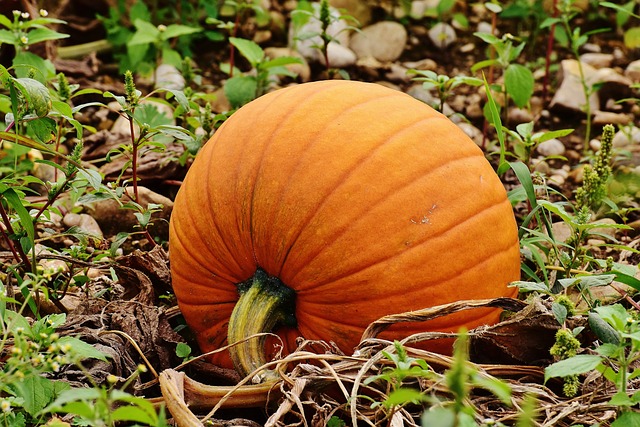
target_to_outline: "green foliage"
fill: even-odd
[[[288,57],[282,57],[274,59],[270,59],[266,57],[263,50],[259,45],[252,41],[240,38],[231,37],[229,40],[247,60],[256,74],[235,75],[227,80],[224,87],[225,95],[233,107],[237,108],[262,95],[270,85],[273,77],[278,76],[282,76],[295,77],[295,74],[287,69],[286,65],[301,63],[300,58]]]
[[[584,168],[584,174],[583,185],[576,190],[576,210],[586,209],[597,210],[607,194],[607,183],[611,176],[611,169],[612,143],[615,132],[613,125],[606,125],[603,129],[601,141],[601,149],[596,155],[593,166],[587,165]]]
[[[483,84],[482,80],[477,78],[465,76],[457,76],[451,77],[444,75],[439,75],[433,71],[429,70],[414,70],[412,69],[408,71],[408,75],[416,75],[420,77],[413,77],[413,80],[423,82],[423,88],[428,90],[436,88],[440,102],[436,109],[442,113],[446,101],[451,95],[453,90],[457,87],[463,84],[471,86],[479,86]]]
[[[6,16],[0,14],[0,25],[5,28],[0,30],[0,44],[9,44],[14,46],[18,52],[22,52],[28,49],[29,46],[50,40],[55,40],[69,37],[70,36],[47,28],[48,25],[66,23],[65,21],[47,17],[48,12],[41,8],[39,17],[31,17],[29,13],[16,10],[13,11],[13,20]]]

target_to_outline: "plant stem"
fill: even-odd
[[[247,376],[267,363],[265,353],[266,333],[272,332],[277,325],[296,326],[296,320],[294,316],[295,306],[295,292],[282,283],[277,277],[270,276],[259,267],[251,280],[238,285],[240,296],[231,315],[228,328],[228,343],[232,345],[230,349],[231,358],[237,371],[243,376]],[[275,374],[270,371],[264,371],[255,376],[261,381]]]

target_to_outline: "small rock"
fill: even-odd
[[[548,182],[555,185],[560,186],[564,185],[565,181],[565,178],[562,176],[558,174],[553,174],[548,178]]]
[[[430,90],[425,89],[421,83],[416,83],[407,89],[407,94],[411,95],[414,98],[419,100],[432,107],[440,103],[439,99],[434,97]]]
[[[535,158],[530,160],[533,166],[533,171],[540,173],[546,176],[550,174],[551,170],[551,169],[548,163],[542,159]]]
[[[640,144],[640,129],[634,126],[630,129],[626,129],[618,131],[614,136],[612,143],[614,147],[618,148],[623,147],[634,144]]]
[[[580,77],[578,61],[571,59],[561,61],[559,74],[560,86],[556,92],[550,104],[550,108],[556,108],[566,109],[577,112],[582,112],[586,101]],[[583,64],[582,66],[585,78],[589,84],[594,82],[596,70],[588,64]],[[599,109],[599,97],[597,93],[593,93],[589,98],[590,107],[592,112]]]
[[[586,43],[582,46],[582,50],[587,53],[599,53],[602,51],[601,46],[595,43]]]
[[[534,120],[534,118],[530,111],[526,109],[520,108],[510,108],[508,115],[508,122],[514,124],[518,124],[530,122]]]
[[[322,30],[322,26],[319,20],[319,3],[312,3],[313,11],[313,16],[303,25],[299,28],[295,28],[292,22],[289,31],[289,47],[299,52],[303,57],[309,61],[324,63],[324,57],[318,48],[322,43],[320,36]],[[341,13],[335,8],[331,6],[330,13],[333,19],[331,23],[327,29],[327,33],[335,40],[330,42],[327,49],[330,65],[332,67],[342,68],[354,65],[356,61],[356,55],[348,47],[350,35],[348,29],[349,24],[345,19],[340,19]],[[319,34],[316,36],[302,40],[298,39],[297,36],[305,34]]]
[[[76,227],[83,232],[91,235],[98,238],[102,239],[103,235],[102,231],[98,223],[91,215],[85,214],[68,213],[64,216],[63,220],[63,224],[69,227]]]
[[[443,22],[439,22],[430,29],[428,33],[429,37],[434,45],[442,50],[446,48],[450,45],[456,41],[457,37],[455,30],[452,26],[448,24]]]
[[[333,7],[339,10],[345,10],[347,13],[349,15],[356,19],[360,26],[366,26],[371,20],[372,16],[372,12],[370,3],[359,0],[329,0],[329,4]]]
[[[470,119],[477,119],[483,117],[484,113],[482,107],[482,99],[481,95],[477,93],[472,93],[467,98],[467,105],[465,111],[466,116]]]
[[[596,111],[593,118],[592,124],[598,126],[609,124],[618,125],[625,125],[631,122],[632,117],[626,114],[621,113],[617,113],[605,111]]]
[[[592,139],[589,141],[589,145],[591,149],[595,152],[599,151],[601,147],[601,141],[597,139]]]
[[[580,56],[580,60],[584,63],[588,64],[596,69],[609,67],[612,65],[614,58],[613,54],[599,53],[586,53]]]
[[[298,64],[290,64],[286,66],[288,70],[298,75],[298,78],[303,82],[309,82],[311,75],[311,70],[309,65],[305,59],[296,51],[289,48],[268,47],[264,49],[265,55],[269,58],[274,59],[284,57],[295,57],[301,59],[302,63]]]
[[[563,221],[559,221],[561,222],[556,222],[552,223],[552,230],[555,241],[560,242],[566,242],[573,234],[573,230],[572,232],[571,226]]]
[[[213,92],[213,99],[214,100],[210,101],[212,111],[219,113],[231,111],[233,107],[231,105],[224,92],[224,88],[220,88]]]
[[[624,72],[624,75],[628,78],[635,83],[636,83],[640,82],[640,59],[630,62]]]
[[[610,227],[597,227],[599,228],[594,228],[589,232],[592,234],[599,234],[614,238],[616,233],[616,228]],[[598,224],[611,226],[617,224],[616,220],[609,218],[603,218],[592,222],[591,224]]]
[[[395,63],[391,63],[389,69],[389,70],[386,74],[386,76],[389,80],[399,82],[408,82],[412,79],[407,73],[408,69],[399,64]]]
[[[477,48],[475,43],[466,43],[459,48],[459,52],[464,53],[469,53],[473,51]]]
[[[404,62],[402,65],[408,69],[425,70],[435,71],[437,68],[437,64],[432,58],[426,58],[418,61]]]
[[[482,21],[478,23],[477,28],[477,32],[482,33],[488,34],[492,34],[493,33],[493,29],[492,25],[488,22],[484,21]]]
[[[560,156],[564,154],[566,150],[564,145],[559,139],[553,138],[552,139],[545,141],[541,143],[536,147],[536,151],[541,155],[545,157],[556,156]]]
[[[171,122],[171,124],[175,124],[175,120],[173,116],[173,111],[172,107],[164,103],[151,100],[146,100],[138,106],[138,111],[143,106],[147,106],[143,108],[155,108],[159,114],[166,116]],[[120,134],[126,137],[130,137],[130,121],[123,116],[119,116],[115,121],[111,129],[111,133]],[[139,133],[139,128],[137,124],[134,124],[134,133],[137,137]]]
[[[258,44],[263,44],[271,40],[272,36],[272,32],[269,30],[260,30],[256,31],[253,37],[253,41]]]
[[[125,231],[133,231],[138,222],[134,215],[134,211],[130,209],[122,209],[116,201],[111,199],[107,199],[94,203],[87,208],[93,218],[97,221],[101,228],[110,234]],[[161,212],[157,212],[152,215],[153,224],[150,231],[153,237],[159,237],[164,240],[168,239],[168,223],[173,206],[173,202],[169,199],[144,187],[138,186],[139,204],[146,208],[150,203],[163,205]],[[122,202],[127,203],[133,195],[133,189],[129,186],[127,189],[128,197],[123,197]]]
[[[599,92],[608,94],[610,96],[616,96],[620,94],[625,96],[630,94],[629,86],[633,83],[630,79],[621,74],[613,68],[606,67],[595,70],[591,82],[596,83],[600,83],[604,84],[600,87]]]
[[[469,123],[465,121],[461,121],[456,124],[465,134],[479,146],[482,146],[483,136],[482,131],[476,127]]]
[[[349,46],[356,54],[358,58],[362,58],[370,56],[381,62],[391,62],[397,60],[404,50],[407,40],[407,32],[404,26],[398,22],[388,21],[383,21],[366,27],[360,32],[356,33],[352,38]]]
[[[160,88],[174,90],[183,90],[185,86],[185,80],[181,73],[175,66],[168,64],[163,63],[158,66],[155,71],[155,87]]]

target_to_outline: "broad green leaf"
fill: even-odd
[[[53,400],[55,387],[53,381],[35,374],[30,375],[26,375],[22,381],[13,382],[10,386],[18,397],[23,398],[23,407],[28,414],[34,416],[43,409]]]
[[[241,54],[248,60],[253,67],[256,67],[264,58],[264,52],[260,46],[256,43],[250,40],[239,38],[233,37],[229,37],[229,42],[236,47]]]
[[[387,398],[384,402],[385,407],[391,408],[400,405],[405,405],[409,403],[417,404],[426,400],[428,398],[418,390],[413,388],[401,387],[391,392]]]
[[[504,78],[506,90],[516,105],[521,108],[527,105],[533,93],[534,85],[534,78],[532,72],[524,66],[519,64],[510,64],[505,71],[505,75]]]
[[[567,309],[564,305],[554,302],[552,305],[552,312],[554,315],[559,324],[563,324],[566,320],[568,314]]]
[[[13,44],[16,42],[16,38],[13,32],[12,32],[8,30],[0,29],[0,44]]]
[[[545,368],[545,383],[549,378],[559,377],[563,377],[582,374],[594,370],[602,361],[602,357],[595,355],[579,355],[557,362]]]
[[[127,44],[130,46],[146,44],[152,44],[157,42],[159,37],[160,32],[157,27],[150,23],[140,19],[138,19],[133,23],[137,30]]]
[[[155,425],[157,421],[157,417],[154,417],[155,413],[151,414],[145,411],[137,406],[122,406],[115,409],[111,414],[111,419],[114,421],[127,421],[141,423],[145,425]]]
[[[2,25],[9,29],[12,28],[12,22],[7,16],[0,14],[0,25]]]
[[[101,185],[102,181],[102,176],[98,171],[90,169],[79,169],[78,174],[86,179],[92,187],[96,190],[100,190]]]
[[[22,203],[22,201],[18,195],[13,188],[7,188],[1,192],[1,195],[17,213],[20,220],[20,224],[27,233],[27,234],[32,243],[35,238],[35,230],[32,218],[27,210]]]
[[[627,48],[631,49],[635,49],[640,47],[640,27],[633,27],[624,32],[624,43]]]
[[[57,125],[55,121],[48,117],[40,117],[33,120],[28,121],[27,124],[28,134],[38,141],[44,143],[50,142],[53,138],[55,134],[57,129]]]
[[[97,359],[103,361],[107,361],[106,355],[91,345],[77,338],[73,337],[66,336],[59,338],[58,343],[62,345],[67,344],[71,345],[74,353],[78,355],[84,359]]]
[[[233,108],[238,108],[255,98],[257,87],[257,82],[255,78],[250,76],[236,76],[227,80],[224,86],[224,92],[226,96]]]
[[[52,103],[48,89],[39,81],[31,78],[19,78],[14,80],[14,81],[27,100],[29,111],[34,113],[37,117],[44,117],[49,113]]]
[[[456,414],[453,410],[453,408],[439,407],[435,407],[425,411],[422,415],[421,420],[422,426],[437,427],[454,427],[459,425],[456,419]]]
[[[167,26],[165,30],[161,32],[161,36],[164,40],[185,35],[197,33],[202,31],[202,28],[176,24],[172,24]]]
[[[611,427],[640,427],[640,413],[634,412],[628,411],[630,412],[622,412],[612,424],[611,422]]]
[[[57,112],[62,116],[68,119],[73,117],[73,111],[70,105],[66,103],[61,101],[53,100],[52,103],[52,109]]]
[[[27,44],[30,45],[38,43],[49,40],[54,40],[66,38],[70,36],[67,34],[63,34],[47,28],[37,28],[28,32],[27,36],[28,42]]]

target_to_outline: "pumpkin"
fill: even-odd
[[[176,198],[170,223],[170,260],[174,292],[187,323],[195,333],[202,351],[210,351],[260,332],[272,330],[282,338],[285,353],[294,349],[296,337],[333,342],[347,354],[354,349],[367,325],[385,315],[421,309],[459,300],[514,296],[517,290],[507,285],[520,277],[519,240],[513,212],[504,188],[482,151],[452,121],[411,96],[376,84],[350,81],[321,81],[284,88],[258,98],[236,111],[204,146],[190,168]],[[464,311],[425,322],[396,324],[381,336],[396,339],[421,331],[455,332],[461,327],[470,328],[499,321],[500,309],[484,308]],[[261,364],[274,345],[265,348],[263,338],[257,344],[212,356],[214,363],[235,367],[246,374]],[[436,341],[430,348],[446,352]]]

